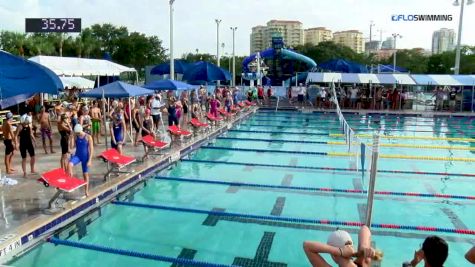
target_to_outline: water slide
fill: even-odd
[[[281,52],[283,59],[291,60],[295,60],[303,62],[309,67],[309,70],[317,66],[316,62],[312,59],[308,57],[290,50],[286,49],[281,49]],[[251,55],[243,60],[242,64],[243,66],[243,71],[245,72],[249,72],[248,65],[250,63],[256,58],[257,54],[257,53]],[[270,48],[260,52],[261,59],[262,58],[270,58],[274,57],[276,51],[272,48]]]

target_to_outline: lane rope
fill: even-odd
[[[253,219],[264,220],[289,222],[294,223],[316,224],[321,225],[347,226],[358,227],[365,225],[360,222],[328,220],[324,219],[311,219],[291,217],[266,215],[260,215],[240,213],[216,211],[200,209],[176,207],[161,205],[128,202],[118,201],[111,202],[116,205],[153,209],[190,213],[203,214],[226,217],[233,217]],[[388,229],[394,229],[409,230],[429,232],[436,232],[453,233],[469,235],[475,235],[475,230],[467,229],[442,228],[438,227],[420,226],[402,225],[390,224],[372,223],[371,228]]]
[[[197,183],[210,184],[230,186],[243,187],[269,188],[276,189],[283,189],[303,191],[325,192],[330,193],[337,193],[360,194],[365,194],[368,192],[365,190],[353,189],[345,189],[323,188],[316,187],[294,186],[273,185],[265,184],[248,183],[234,182],[230,182],[214,180],[199,179],[193,178],[178,177],[160,176],[153,177],[158,180],[173,181],[182,182]],[[471,200],[475,200],[475,196],[454,195],[448,194],[434,194],[414,192],[404,192],[382,191],[375,191],[375,195],[398,196],[430,198],[452,199]]]
[[[387,139],[405,139],[426,140],[431,140],[452,141],[458,141],[471,142],[475,142],[475,138],[465,138],[445,137],[435,137],[415,136],[392,136],[382,135],[379,137]],[[357,134],[358,137],[367,138],[372,138],[372,135],[362,134]],[[330,137],[344,137],[344,135],[342,134],[329,134]]]
[[[234,147],[212,146],[202,146],[201,149],[222,150],[236,151],[245,152],[268,153],[292,154],[305,155],[313,155],[324,156],[337,157],[356,156],[356,153],[340,152],[330,152],[298,151],[286,150],[264,149],[238,148]],[[475,158],[450,157],[436,156],[415,156],[409,155],[387,154],[380,154],[378,157],[388,159],[408,159],[419,160],[442,161],[450,161],[471,162],[475,162]]]
[[[181,265],[190,266],[200,266],[207,267],[205,266],[216,267],[228,267],[232,265],[216,264],[207,262],[181,258],[176,258],[170,257],[147,253],[140,252],[129,250],[113,248],[108,246],[102,246],[93,244],[85,243],[74,241],[61,239],[54,237],[50,237],[47,241],[55,245],[61,245],[71,247],[78,248],[112,254],[132,257],[151,260],[173,263]]]
[[[207,164],[217,164],[238,165],[243,166],[266,167],[274,168],[297,169],[319,170],[332,171],[336,171],[351,172],[358,171],[354,168],[325,167],[307,166],[298,166],[275,164],[271,164],[249,163],[238,162],[224,161],[204,160],[188,159],[182,159],[181,162],[209,163]],[[428,175],[446,176],[465,177],[475,177],[475,173],[458,173],[436,172],[414,171],[390,170],[382,170],[378,169],[378,172],[382,173],[403,174]],[[365,171],[369,171],[366,168]]]
[[[228,137],[221,136],[216,139],[228,140],[256,142],[265,142],[274,143],[272,142],[281,143],[288,143],[311,144],[334,145],[343,145],[347,146],[346,142],[326,141],[313,141],[299,140],[277,139],[253,138]],[[426,145],[404,144],[380,143],[380,147],[385,147],[408,148],[433,149],[463,150],[475,151],[475,147],[454,146],[434,145]],[[366,145],[372,146],[372,144],[370,143]]]
[[[310,126],[306,124],[298,125],[282,125],[262,124],[240,124],[239,126],[249,127],[272,128],[300,128],[304,127],[305,129],[318,130],[329,130],[342,131],[342,127],[326,127]],[[351,128],[357,131],[365,132],[370,131],[378,131],[387,132],[385,131],[394,132],[416,132],[433,133],[454,134],[456,133],[445,131],[423,130],[404,129],[388,128]]]

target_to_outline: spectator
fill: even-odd
[[[359,89],[355,87],[351,87],[350,90],[350,108],[355,109],[357,108],[357,100]]]
[[[448,95],[449,101],[449,107],[451,112],[455,112],[456,100],[457,96],[457,92],[455,88],[452,88],[450,92],[449,93],[449,97]]]
[[[348,232],[342,230],[338,230],[331,233],[327,240],[327,244],[313,241],[305,241],[303,247],[308,259],[312,266],[325,267],[329,267],[332,266],[328,264],[320,254],[322,253],[326,253],[330,254],[334,262],[340,267],[352,266],[370,267],[372,259],[380,261],[382,258],[382,252],[376,252],[371,246],[371,232],[367,226],[362,226],[359,233],[358,248],[357,252],[354,251],[352,239]],[[352,259],[354,256],[356,259]]]
[[[422,248],[414,253],[414,258],[410,261],[409,265],[404,265],[410,267],[414,267],[418,265],[422,261],[424,261],[426,267],[442,267],[448,256],[448,245],[445,240],[437,236],[428,236],[422,244]]]

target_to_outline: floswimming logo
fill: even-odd
[[[399,14],[395,15],[392,15],[391,18],[392,21],[411,21],[409,22],[416,21],[452,21],[453,19],[453,15],[439,15],[431,14],[433,15],[428,14],[422,15],[412,15],[414,14],[408,15]]]

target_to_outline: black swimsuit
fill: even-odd
[[[34,157],[35,153],[31,137],[31,129],[28,125],[28,127],[23,126],[22,129],[19,134],[20,140],[20,145],[19,145],[21,157],[24,159],[27,155],[27,151],[29,153],[30,157]]]

